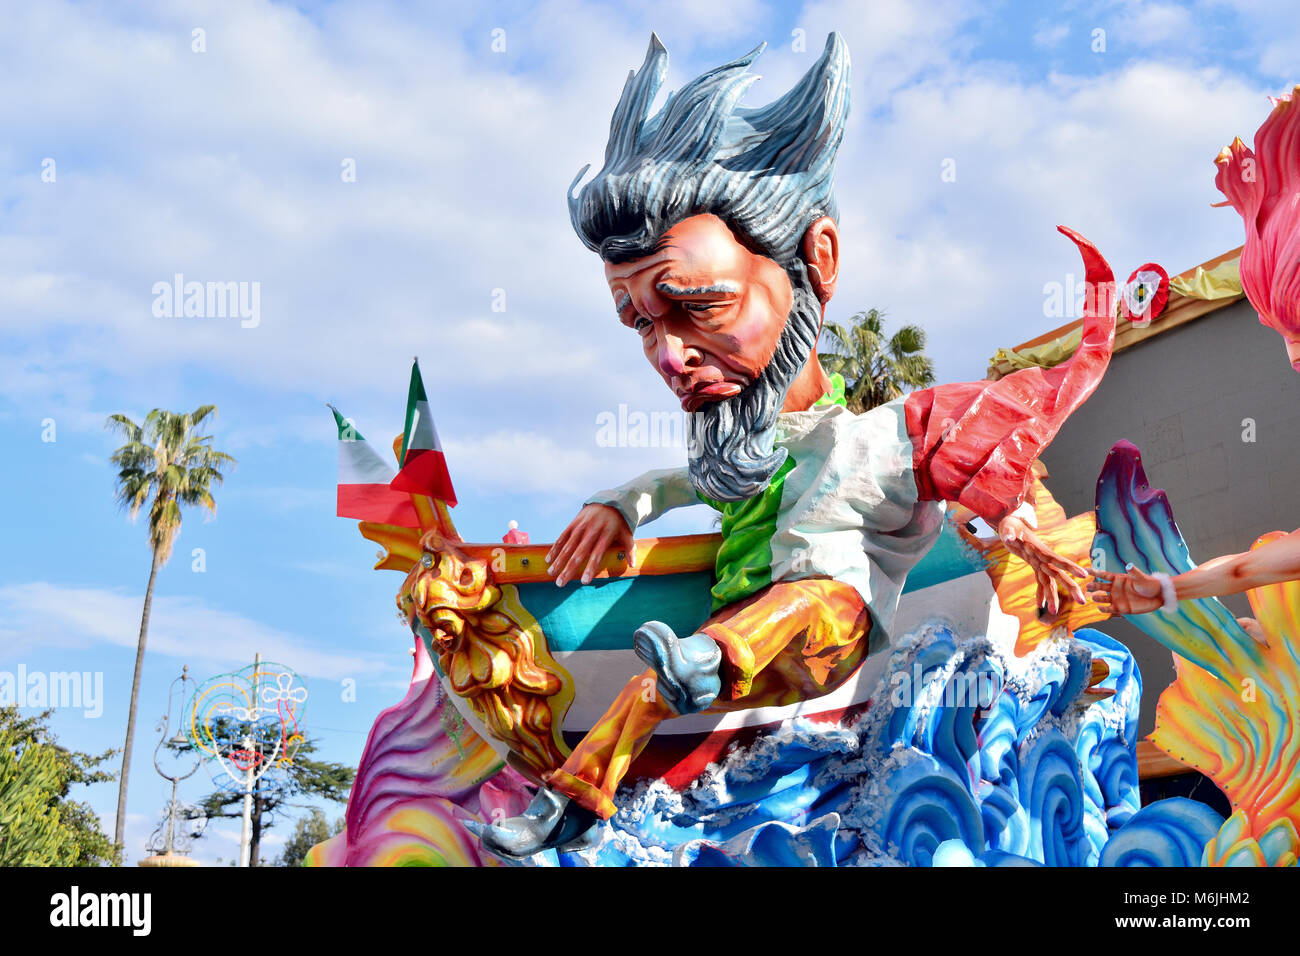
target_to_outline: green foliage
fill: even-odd
[[[169,560],[174,541],[181,528],[181,505],[198,505],[215,514],[216,505],[211,493],[213,485],[224,482],[223,470],[236,463],[234,458],[211,447],[211,436],[194,434],[204,421],[217,412],[216,405],[204,405],[187,415],[154,408],[140,425],[122,413],[110,416],[105,426],[123,434],[127,441],[113,453],[110,460],[119,470],[116,481],[118,502],[134,517],[149,502],[149,536],[151,546],[160,565]]]
[[[884,313],[871,309],[853,316],[848,327],[829,322],[824,323],[822,334],[823,351],[818,352],[821,363],[827,374],[840,373],[845,379],[847,405],[852,412],[860,413],[898,398],[910,390],[927,387],[935,383],[933,361],[924,355],[926,340],[925,331],[916,325],[904,325],[892,336],[885,336]]]
[[[119,863],[118,853],[100,827],[98,817],[88,804],[68,799],[70,786],[113,780],[115,775],[96,769],[116,753],[112,749],[97,757],[60,747],[47,725],[50,711],[31,717],[22,717],[15,706],[0,707],[0,866],[89,866]]]
[[[45,748],[35,747],[10,728],[0,729],[0,866],[64,865],[60,821],[56,798],[58,787],[58,762],[53,752]]]
[[[297,820],[293,834],[287,841],[281,855],[274,865],[282,867],[300,866],[312,847],[341,832],[344,826],[344,819],[339,817],[331,827],[322,809],[313,807],[307,816],[301,817]]]

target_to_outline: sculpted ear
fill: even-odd
[[[840,249],[838,231],[835,221],[828,217],[822,217],[810,225],[803,238],[803,255],[814,292],[823,306],[830,300],[834,293],[838,275]]]

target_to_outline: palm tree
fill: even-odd
[[[839,373],[845,380],[845,393],[849,410],[859,414],[900,397],[907,391],[932,385],[936,379],[933,363],[924,353],[926,338],[924,330],[914,325],[905,325],[891,337],[886,337],[883,313],[874,308],[851,316],[849,328],[825,321],[822,332],[823,350],[819,348],[819,358],[827,374]]]
[[[204,405],[187,415],[154,408],[140,425],[122,413],[109,416],[105,427],[122,432],[126,440],[109,459],[119,470],[116,482],[116,498],[134,520],[147,501],[149,505],[149,542],[152,554],[152,564],[142,612],[119,787],[114,836],[114,843],[123,846],[127,790],[139,690],[153,593],[157,572],[170,558],[174,542],[182,527],[181,505],[199,505],[214,515],[217,508],[210,489],[224,480],[222,469],[235,465],[235,458],[210,447],[211,436],[194,434],[203,421],[218,413],[215,405]]]

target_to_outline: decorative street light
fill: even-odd
[[[177,793],[179,782],[193,775],[197,770],[201,762],[181,728],[183,717],[179,718],[175,734],[169,737],[173,699],[186,700],[186,684],[195,685],[184,666],[180,677],[173,681],[169,689],[167,710],[156,727],[161,736],[153,756],[154,766],[158,774],[171,782],[171,795],[163,820],[145,845],[152,855],[139,862],[140,866],[160,867],[177,866],[198,866],[198,862],[187,855],[193,840],[201,834],[206,823],[206,816],[199,807],[178,802]],[[183,758],[179,761],[167,761],[172,772],[167,771],[160,760],[165,751]],[[189,762],[184,759],[189,754],[194,760],[187,771],[181,772]],[[177,828],[178,818],[187,824],[178,835]]]
[[[196,690],[186,710],[188,739],[208,764],[216,786],[243,796],[240,866],[251,866],[252,809],[254,796],[263,777],[273,771],[289,768],[304,738],[298,726],[305,709],[307,689],[296,673],[283,665],[263,661],[258,653],[252,666],[209,679]]]

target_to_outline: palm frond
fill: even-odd
[[[233,468],[237,463],[235,458],[211,447],[212,435],[196,433],[196,426],[218,413],[215,405],[203,405],[188,414],[176,413],[155,407],[140,424],[121,414],[111,415],[105,426],[122,432],[127,441],[112,453],[109,461],[118,468],[115,492],[117,501],[135,518],[147,503],[149,514],[149,542],[160,564],[167,563],[182,525],[182,505],[199,507],[212,514],[217,510],[211,488],[224,482],[223,470]]]
[[[143,433],[140,425],[126,415],[119,413],[115,413],[106,419],[105,426],[106,430],[122,432],[128,443],[139,443]]]
[[[195,428],[211,415],[214,418],[218,416],[218,409],[216,405],[211,404],[207,404],[199,407],[189,414],[188,418],[190,427]]]
[[[819,350],[818,357],[827,373],[839,373],[844,377],[846,402],[851,410],[859,413],[900,397],[910,390],[930,386],[934,381],[933,362],[923,354],[927,339],[924,330],[916,325],[904,325],[891,336],[886,334],[885,313],[873,308],[854,314],[846,327],[829,321],[823,324],[821,341],[826,351]]]

